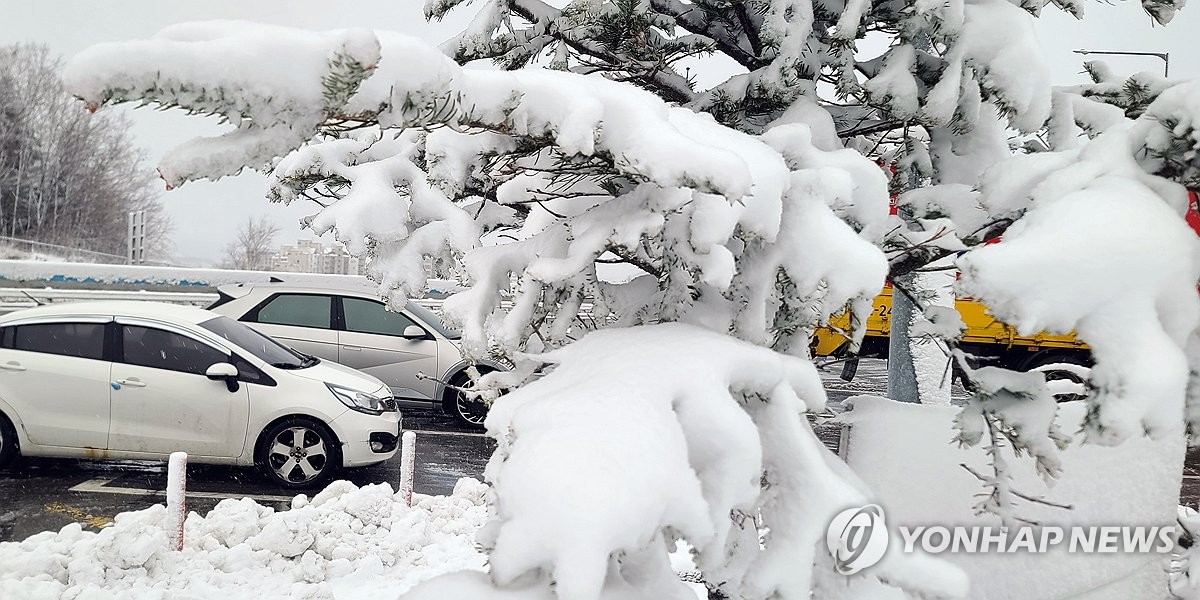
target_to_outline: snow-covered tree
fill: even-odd
[[[815,143],[826,151],[846,145],[898,166],[891,185],[895,192],[932,185],[974,185],[984,169],[1009,155],[1006,126],[1028,133],[1041,129],[1050,111],[1050,86],[1032,24],[1049,2],[990,0],[939,2],[814,2],[791,0],[592,0],[489,0],[480,6],[456,0],[426,0],[426,17],[439,19],[455,9],[477,11],[470,25],[442,48],[462,63],[486,58],[509,70],[532,64],[633,82],[665,99],[712,115],[721,123],[754,134],[781,123],[802,122],[813,127]],[[914,273],[964,248],[944,241],[946,221],[918,221],[902,202],[899,218],[882,244],[889,257],[889,281],[897,286],[893,299],[889,395],[895,399],[949,402],[949,370],[945,343],[929,334],[909,340],[912,326],[928,332],[929,318],[952,306],[951,277]],[[1183,2],[1146,0],[1142,7],[1156,22],[1166,25]],[[999,233],[1010,221],[987,222],[959,237],[969,245]],[[728,79],[706,88],[697,85],[692,72],[704,70],[730,73]],[[1075,0],[1055,0],[1054,7],[1082,19],[1085,5]]]
[[[949,360],[963,324],[954,310],[948,272],[919,273],[951,267],[947,258],[996,237],[1033,205],[1032,183],[998,201],[1014,179],[1030,181],[1014,172],[1010,134],[1039,132],[1049,123],[1052,149],[1081,146],[1080,128],[1094,136],[1142,112],[1172,83],[1144,72],[1126,80],[1112,75],[1098,62],[1087,65],[1096,84],[1052,91],[1033,28],[1047,2],[975,0],[944,3],[860,2],[837,4],[768,0],[678,2],[674,0],[583,0],[551,5],[540,0],[496,0],[484,4],[469,27],[442,48],[461,62],[489,58],[504,69],[532,64],[625,80],[744,131],[756,133],[784,123],[806,122],[820,148],[851,147],[896,166],[890,188],[900,193],[898,216],[877,239],[889,259],[889,281],[894,284],[888,396],[905,401],[948,402]],[[1053,427],[1054,402],[1040,376],[971,371],[978,358],[956,352],[956,361],[976,399],[964,416],[963,442],[996,440],[1033,453],[1047,474],[1057,473],[1055,449],[1068,438]],[[1200,181],[1190,114],[1179,100],[1139,120],[1134,138],[1142,171],[1195,187]],[[728,79],[704,90],[689,77],[692,69],[721,69],[736,64]],[[1158,24],[1168,24],[1182,3],[1146,1],[1142,7]],[[1016,397],[1020,406],[1039,405],[1037,426],[1003,410]],[[428,0],[426,16],[438,19],[463,4],[452,0]],[[1084,4],[1068,0],[1052,2],[1055,7],[1083,19]],[[1028,257],[1031,269],[1058,256],[1049,247]],[[1098,389],[1116,389],[1101,366],[1091,384]],[[1178,192],[1156,187],[1179,207]],[[1020,162],[1019,173],[1047,156]],[[1064,333],[1074,327],[1056,324]]]
[[[680,585],[663,565],[666,538],[683,537],[697,549],[711,585],[757,596],[808,594],[814,572],[834,576],[832,569],[794,567],[828,561],[813,554],[830,516],[850,503],[866,503],[869,493],[816,440],[802,413],[825,402],[818,376],[805,357],[808,330],[849,302],[861,315],[883,282],[887,261],[872,242],[887,214],[887,179],[874,163],[852,150],[821,151],[804,124],[777,128],[761,137],[739,132],[625,84],[563,72],[464,70],[433,48],[403,36],[357,31],[323,35],[232,22],[171,27],[154,40],[96,47],[74,59],[67,76],[73,91],[93,105],[137,99],[225,117],[237,126],[228,135],[187,143],[166,157],[159,168],[169,184],[234,173],[247,165],[272,170],[271,198],[287,202],[306,197],[324,205],[307,222],[318,233],[331,231],[353,253],[370,256],[369,271],[396,305],[424,289],[426,264],[463,278],[471,287],[446,301],[448,315],[462,326],[468,352],[506,354],[518,369],[491,377],[506,387],[558,363],[551,374],[497,402],[490,426],[504,441],[488,471],[499,496],[493,567],[497,583],[509,587],[557,583],[562,598],[593,598],[616,585],[632,585],[646,593]],[[577,521],[561,510],[552,516],[533,492],[581,493],[598,485],[610,490],[639,489],[595,520],[594,530],[563,533],[561,545],[531,549],[529,518],[559,533]],[[961,576],[914,578],[911,573],[948,568],[898,555],[876,573],[880,579],[936,597],[962,594]],[[624,449],[621,473],[579,465],[569,470],[574,481],[549,478],[540,461],[605,454],[586,444],[599,430]],[[589,392],[569,402],[554,389],[602,366],[591,357],[608,345],[632,350],[612,355],[599,389],[610,403]],[[571,343],[595,325],[579,317],[586,302],[594,319],[618,328]],[[606,582],[610,555],[624,555],[626,573]],[[774,541],[759,549],[757,526],[770,527]],[[600,429],[591,416],[620,401]]]
[[[321,206],[305,223],[318,233],[330,232],[354,254],[370,257],[369,271],[394,307],[423,290],[428,268],[462,279],[469,289],[446,300],[446,312],[463,328],[465,349],[475,356],[498,352],[514,362],[514,371],[484,376],[481,386],[521,388],[496,403],[488,424],[500,445],[488,469],[497,514],[484,539],[492,546],[490,578],[467,574],[431,581],[416,597],[669,598],[683,593],[666,563],[667,546],[678,538],[690,543],[714,595],[799,598],[835,588],[876,599],[883,584],[929,598],[965,595],[962,573],[919,555],[892,554],[864,577],[845,578],[817,548],[834,513],[869,501],[870,491],[816,440],[803,414],[824,404],[824,392],[806,353],[810,329],[847,305],[860,320],[890,269],[880,247],[888,226],[888,180],[875,162],[838,144],[823,113],[746,132],[622,82],[577,73],[464,69],[435,49],[404,36],[358,30],[318,34],[242,23],[214,22],[170,27],[151,40],[93,47],[74,59],[66,75],[71,89],[92,107],[136,100],[224,117],[234,127],[222,137],[189,141],[164,158],[159,171],[169,185],[233,174],[248,166],[270,171],[273,201],[312,200]],[[928,258],[959,251],[994,223],[1011,223],[1005,243],[974,251],[963,260],[965,285],[1020,328],[1073,328],[1097,351],[1102,391],[1093,397],[1088,433],[1110,443],[1141,432],[1169,436],[1181,419],[1187,367],[1183,346],[1197,326],[1197,245],[1172,202],[1180,188],[1147,170],[1133,157],[1128,128],[1114,128],[1069,152],[983,161],[1004,146],[1002,114],[1041,127],[1010,99],[981,109],[972,130],[929,136],[935,154],[962,159],[961,180],[913,192],[903,200],[914,226],[905,235],[913,247],[935,248]],[[1041,380],[968,369],[981,394],[960,419],[963,440],[1030,451],[1048,476],[1056,473],[1054,406]],[[963,65],[971,64],[971,81],[993,81],[1014,58],[974,63],[978,46],[959,35]],[[1012,499],[997,468],[986,509],[1009,516]],[[1163,362],[1167,376],[1148,378],[1129,354],[1136,350]],[[991,19],[1029,18],[1006,2],[988,2]],[[879,68],[894,96],[905,76],[890,63]],[[1032,90],[1015,79],[976,89]],[[1085,263],[1042,264],[1047,251]],[[1152,229],[1157,237],[1153,248],[1132,242]],[[953,324],[934,315],[931,327],[941,332]],[[984,174],[978,191],[963,173]],[[891,261],[918,262],[907,249]],[[1097,293],[1113,279],[1120,294]],[[1080,207],[1092,194],[1104,200],[1095,207]],[[797,58],[808,50],[779,42]],[[780,16],[804,16],[800,3]],[[1071,235],[1054,234],[1065,219]]]

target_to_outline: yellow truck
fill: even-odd
[[[1030,336],[1019,336],[1015,329],[991,316],[984,305],[975,300],[960,298],[954,303],[966,327],[959,346],[966,352],[979,358],[981,363],[1025,371],[1056,364],[1091,366],[1092,362],[1089,348],[1074,336],[1040,333]],[[892,290],[889,285],[875,298],[873,311],[867,321],[865,337],[858,356],[866,358],[887,358],[890,326]],[[848,313],[843,313],[832,318],[828,326],[815,330],[812,346],[813,355],[817,357],[848,357],[850,319]],[[854,376],[852,368],[844,371],[844,375]]]

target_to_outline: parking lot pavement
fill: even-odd
[[[58,529],[76,521],[91,531],[101,529],[119,513],[165,502],[166,464],[135,461],[89,461],[45,459],[19,459],[0,473],[0,541],[20,540],[43,531]],[[451,418],[432,411],[405,410],[404,429],[417,432],[415,491],[426,494],[447,494],[460,477],[480,477],[495,443],[475,430],[460,425]],[[287,508],[294,494],[270,484],[254,469],[192,464],[188,470],[188,509],[204,514],[224,498],[251,497],[261,504],[281,510]],[[831,408],[837,413],[846,397],[859,394],[882,394],[886,386],[886,369],[883,361],[863,361],[858,377],[848,383],[837,379],[837,368],[823,374]],[[400,455],[376,466],[346,471],[340,476],[359,485],[378,483],[398,485]],[[1180,503],[1195,507],[1200,501],[1200,449],[1188,453],[1180,499]],[[835,453],[840,441],[840,426],[828,423],[817,426],[816,434]]]
[[[93,532],[108,524],[118,513],[140,509],[165,501],[166,463],[135,461],[90,461],[59,459],[22,459],[0,472],[0,541],[20,540],[39,532],[58,529],[76,521]],[[483,469],[495,446],[492,440],[439,414],[405,410],[404,428],[417,432],[415,464],[415,492],[426,494],[448,494],[460,477],[482,477]],[[271,484],[254,469],[192,464],[188,468],[187,491],[188,510],[204,514],[223,499],[249,497],[260,503],[280,510],[288,508],[295,493]],[[398,487],[400,456],[399,452],[393,459],[374,466],[344,471],[338,476],[359,485],[383,483]]]

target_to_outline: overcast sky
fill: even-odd
[[[350,3],[325,0],[108,0],[8,0],[0,11],[0,44],[40,41],[65,58],[92,44],[149,37],[165,26],[178,22],[211,19],[243,19],[320,30],[362,26],[403,32],[437,43],[447,38],[464,25],[472,8],[461,9],[444,23],[427,24],[421,16],[422,0],[356,0]],[[1055,85],[1080,82],[1083,57],[1070,53],[1074,49],[1170,52],[1172,77],[1193,78],[1200,74],[1194,58],[1195,32],[1200,31],[1200,5],[1181,11],[1169,27],[1155,27],[1136,2],[1119,2],[1115,5],[1086,0],[1087,19],[1079,22],[1048,6],[1038,26],[1043,50],[1050,64]],[[280,242],[313,236],[300,233],[298,220],[314,211],[314,206],[297,203],[287,207],[265,201],[265,178],[254,172],[215,182],[194,182],[163,194],[162,199],[174,223],[173,240],[178,261],[201,266],[219,261],[236,228],[252,216],[265,215],[281,227]],[[180,114],[143,109],[130,112],[134,120],[133,133],[153,164],[172,146],[199,135],[214,135],[220,131],[214,123]],[[1119,72],[1162,71],[1162,61],[1153,57],[1101,57]]]

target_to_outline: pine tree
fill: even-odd
[[[542,0],[493,0],[485,4],[467,30],[443,46],[460,62],[489,58],[505,70],[535,64],[629,81],[666,99],[713,115],[720,123],[757,134],[777,123],[798,120],[830,132],[826,144],[856,148],[897,166],[892,186],[899,191],[939,184],[974,184],[981,170],[967,166],[992,163],[1008,154],[1007,139],[997,132],[996,119],[1026,133],[1042,129],[1050,110],[1049,80],[1036,80],[1040,58],[1030,54],[1021,69],[1035,80],[1014,80],[1005,47],[1036,47],[1031,25],[1046,3],[992,1],[925,3],[847,1],[843,6],[798,0],[575,0],[558,9]],[[882,243],[891,258],[889,281],[900,288],[893,297],[892,354],[906,359],[890,362],[889,395],[914,401],[921,395],[949,402],[949,363],[941,384],[925,390],[906,357],[914,352],[932,361],[945,350],[932,343],[913,344],[908,338],[909,316],[919,321],[926,305],[949,305],[952,297],[945,285],[913,272],[948,256],[948,249],[921,239],[935,237],[901,205],[900,223]],[[744,71],[709,89],[697,89],[688,69],[715,63],[688,59],[718,54]],[[891,45],[881,57],[860,56],[856,49],[867,35],[891,37]],[[1174,15],[1175,2],[1146,1],[1143,8],[1163,25]],[[461,0],[427,0],[426,17],[438,20],[461,4]],[[1059,0],[1054,7],[1082,19],[1083,9],[1077,0]],[[986,227],[994,235],[1003,229],[1005,221]]]
[[[1187,378],[1183,342],[1198,326],[1196,241],[1157,195],[1170,182],[1142,171],[1129,152],[1129,127],[1105,128],[1085,152],[1009,157],[1005,126],[1039,129],[1051,105],[1046,81],[1000,77],[1025,65],[1026,53],[983,55],[1024,46],[970,29],[972,24],[1029,23],[1027,14],[1007,2],[989,0],[971,7],[961,21],[939,12],[958,39],[908,38],[871,67],[863,96],[905,119],[894,137],[902,177],[933,180],[899,199],[909,225],[887,238],[889,180],[877,163],[829,136],[827,111],[801,92],[769,82],[802,80],[812,48],[768,33],[806,16],[800,3],[745,14],[763,22],[760,54],[773,53],[754,79],[767,96],[795,94],[781,121],[735,129],[634,86],[576,73],[521,69],[510,73],[464,68],[410,37],[352,31],[317,33],[216,22],[170,28],[149,42],[94,48],[75,57],[66,74],[71,89],[90,104],[135,100],[225,116],[236,128],[224,136],[184,144],[159,167],[169,184],[234,173],[247,166],[269,170],[273,201],[311,200],[319,207],[304,223],[318,234],[331,232],[355,255],[370,257],[369,271],[394,307],[422,292],[430,266],[469,285],[443,305],[463,331],[467,356],[502,353],[516,368],[481,378],[485,391],[530,384],[498,405],[501,434],[493,474],[524,465],[531,485],[561,485],[518,440],[545,439],[586,456],[573,441],[594,438],[594,424],[559,432],[583,386],[622,436],[665,452],[636,455],[629,463],[671,464],[631,482],[628,469],[595,469],[585,485],[667,499],[667,506],[709,507],[680,515],[653,506],[584,553],[559,551],[550,544],[524,544],[549,517],[500,483],[491,575],[450,581],[461,596],[506,591],[596,599],[612,581],[647,594],[678,583],[666,565],[665,542],[677,535],[695,542],[700,566],[715,594],[805,598],[831,569],[813,555],[833,509],[867,502],[864,492],[815,438],[803,413],[822,406],[822,383],[807,358],[808,332],[848,304],[861,323],[889,268],[882,246],[894,243],[892,277],[974,245],[1019,218],[1041,217],[1002,244],[972,251],[963,278],[985,296],[1001,298],[1013,322],[1077,326],[1106,358],[1096,365],[1111,385],[1091,403],[1087,431],[1112,444],[1145,432],[1166,435],[1181,415],[1140,400],[1152,390],[1169,405],[1184,393],[1155,383]],[[1103,230],[1103,217],[1076,224],[1038,212],[1058,200],[1079,206],[1092,194],[1102,194],[1111,213],[1163,228],[1162,256],[1139,246],[1136,264],[1112,264],[1131,280],[1149,265],[1155,277],[1118,291],[1139,329],[1169,361],[1169,377],[1129,371],[1118,322],[1128,316],[1100,302],[1056,302],[1028,282],[1070,294],[1053,270],[1029,268],[1039,246],[1090,238],[1047,233],[1046,221]],[[969,368],[965,376],[977,395],[959,416],[959,442],[1033,455],[1046,478],[1058,473],[1056,407],[1040,377]],[[962,577],[910,577],[906,569],[919,567],[902,556],[862,579],[858,597],[881,597],[883,584],[925,597],[964,596]],[[660,44],[641,16],[651,4],[618,3],[625,12],[606,13],[603,52],[653,56]],[[1012,523],[1017,497],[1002,459],[995,459],[980,507]],[[686,375],[657,380],[654,359],[674,361],[686,351],[703,354],[697,386]],[[930,58],[940,43],[946,58],[935,89],[923,89],[909,68]],[[1125,250],[1097,240],[1065,249],[1113,259]],[[1109,265],[1089,255],[1089,286],[1109,274]],[[609,75],[672,79],[642,65]],[[748,95],[725,90],[735,119]],[[737,440],[736,446],[710,446],[716,430]],[[585,576],[551,590],[558,571]],[[569,52],[556,63],[570,70],[608,67],[573,65]],[[1144,125],[1160,106],[1154,103],[1134,125]]]

